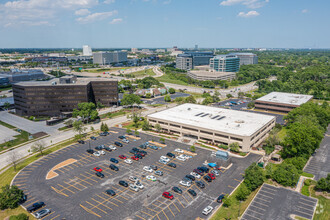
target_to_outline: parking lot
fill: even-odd
[[[292,215],[296,215],[308,219],[313,219],[314,210],[316,209],[317,199],[305,196],[295,191],[294,191],[280,187],[279,188],[268,184],[264,184],[259,191],[249,206],[244,213],[241,219],[244,220],[256,220],[267,219],[294,219],[289,216]]]
[[[75,144],[47,156],[23,169],[14,180],[14,184],[24,190],[28,198],[23,205],[25,208],[36,202],[41,201],[45,202],[47,208],[53,211],[43,219],[97,219],[101,218],[110,219],[193,219],[199,217],[205,218],[201,212],[206,206],[210,205],[214,208],[220,205],[215,199],[222,193],[229,194],[241,182],[244,170],[253,162],[257,161],[261,156],[252,154],[242,159],[234,158],[230,159],[233,164],[228,170],[220,170],[220,176],[211,182],[206,182],[203,178],[199,179],[206,185],[204,189],[198,188],[194,182],[189,188],[178,184],[180,180],[198,166],[202,166],[205,161],[212,162],[217,162],[216,158],[212,157],[209,150],[196,148],[196,155],[185,161],[181,161],[174,158],[170,160],[178,166],[174,168],[158,162],[159,158],[169,152],[173,152],[177,148],[188,150],[189,146],[172,141],[166,139],[166,146],[156,150],[150,148],[144,149],[149,153],[141,160],[137,161],[133,160],[133,164],[126,164],[117,156],[124,155],[131,158],[130,150],[147,141],[158,140],[159,138],[141,133],[139,141],[129,137],[130,142],[116,150],[97,157],[86,152],[89,147],[89,143],[81,144]],[[117,128],[111,128],[111,134],[105,137],[97,137],[96,141],[89,141],[92,148],[101,144],[108,145],[120,140],[117,136],[125,134],[125,130]],[[137,177],[144,186],[142,190],[135,192],[128,187],[124,187],[118,184],[121,179],[129,183],[129,176]],[[143,170],[143,166],[156,165],[165,175],[158,176]],[[112,157],[117,159],[119,171],[115,171],[109,168],[110,161]],[[95,175],[94,167],[99,167],[103,169],[104,179]],[[162,197],[164,191],[172,192],[174,200],[169,200]],[[46,180],[47,175],[51,169],[59,176]],[[183,194],[177,194],[170,189],[174,186],[182,188]],[[110,188],[116,192],[116,196],[110,196],[104,192]],[[155,181],[146,180],[146,175],[153,175],[158,179]],[[193,197],[186,190],[191,189],[196,190],[197,196]],[[76,161],[62,167],[55,167],[68,161]]]
[[[311,157],[311,158],[307,164],[304,169],[305,172],[313,174],[315,180],[318,180],[322,178],[326,178],[328,173],[330,173],[330,165],[329,167],[330,159],[330,152],[329,148],[330,142],[330,126],[329,126],[325,135],[321,143],[319,148],[316,151],[315,155]]]

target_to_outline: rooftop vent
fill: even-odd
[[[199,116],[205,113],[203,112],[197,114],[194,116]]]
[[[186,109],[189,111],[192,109],[190,108]]]

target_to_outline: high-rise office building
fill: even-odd
[[[99,52],[93,53],[93,62],[94,64],[107,65],[116,63],[127,62],[127,52],[125,51],[106,52],[101,51],[103,52]]]
[[[240,66],[242,65],[257,64],[258,62],[258,56],[256,54],[250,53],[231,53],[228,55],[236,55],[240,60]]]
[[[181,64],[179,63],[186,62],[192,62],[190,70],[191,69],[192,69],[196,66],[205,65],[209,65],[209,63],[210,59],[214,56],[213,53],[214,52],[186,52],[182,54],[178,54],[176,62],[180,64],[176,66],[176,68],[181,69],[188,70],[187,66],[188,67],[190,67],[190,65],[189,63],[185,63]],[[180,57],[190,58],[192,59],[183,59]]]
[[[92,48],[88,45],[83,45],[83,56],[92,56],[93,55],[92,52]]]
[[[211,71],[222,72],[238,72],[239,70],[239,58],[235,55],[218,55],[211,59],[210,60],[210,67]]]
[[[198,48],[198,45],[195,45],[195,49],[197,52]]]

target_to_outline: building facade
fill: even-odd
[[[92,56],[93,55],[92,52],[92,48],[88,45],[83,45],[83,56]]]
[[[225,80],[229,81],[236,78],[236,73],[234,72],[220,72],[202,71],[188,71],[187,74],[190,77],[197,80]]]
[[[211,59],[210,60],[210,67],[211,71],[222,72],[238,72],[239,70],[239,58],[235,55],[218,55]]]
[[[74,77],[64,77],[59,79],[55,79],[50,81],[32,82],[24,82],[13,84],[13,91],[16,113],[20,115],[29,116],[58,116],[65,112],[71,112],[78,107],[78,104],[82,102],[92,102],[96,104],[99,102],[106,106],[117,105],[118,99],[118,82],[115,80],[94,78],[88,79],[78,79]]]
[[[294,94],[290,93],[274,92],[272,92],[260,98],[255,101],[255,108],[261,110],[271,111],[283,113],[287,113],[305,103],[313,99],[313,96],[311,95]]]
[[[47,77],[42,70],[38,69],[11,69],[11,71],[5,72],[0,72],[0,77],[4,77],[8,79],[10,83],[13,83],[23,81],[27,81],[34,80],[43,79]]]
[[[116,63],[127,62],[127,52],[123,51],[107,52],[103,52],[97,52],[93,53],[93,62],[94,64],[107,65]]]
[[[243,65],[258,64],[258,56],[256,54],[250,53],[231,53],[228,55],[233,55],[237,56],[240,60],[239,62],[241,67]]]
[[[228,145],[232,143],[238,143],[242,152],[249,152],[252,147],[257,147],[267,138],[268,134],[275,125],[276,120],[275,116],[271,116],[267,115],[235,110],[219,108],[193,104],[184,104],[172,108],[148,115],[147,119],[152,127],[155,127],[156,123],[160,125],[163,131],[204,141],[220,144]]]
[[[193,64],[193,62],[191,57],[182,56],[178,56],[176,59],[176,68],[178,69],[185,70],[189,70],[193,68],[192,62]]]
[[[190,66],[189,62],[190,63],[191,61],[191,68],[189,69],[193,69],[196,66],[205,65],[209,65],[211,57],[212,58],[214,57],[213,52],[186,52],[182,54],[178,54],[177,57],[176,62],[180,64],[176,66],[176,68],[185,70],[189,70],[186,67]],[[183,59],[180,57],[189,58],[191,59]],[[186,62],[187,63],[182,63],[182,62]]]

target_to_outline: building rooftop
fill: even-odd
[[[193,71],[188,71],[191,73],[197,76],[212,77],[220,76],[224,76],[228,75],[237,74],[234,72],[221,72],[213,71],[197,70],[191,70]]]
[[[276,103],[280,103],[284,104],[295,105],[299,106],[307,102],[314,97],[311,95],[296,94],[290,93],[276,92],[272,92],[256,100],[259,101],[269,102]]]
[[[239,111],[214,107],[207,106],[194,104],[183,104],[178,106],[155,113],[149,115],[149,117],[162,120],[171,121],[174,123],[186,124],[187,126],[191,126],[203,128],[209,130],[216,130],[220,132],[237,135],[244,136],[250,136],[272,120],[276,117],[262,114],[254,113],[243,111]]]
[[[256,56],[256,54],[250,53],[229,53],[229,55],[235,55],[248,56]]]
[[[55,78],[51,80],[45,81],[27,81],[23,82],[15,83],[15,85],[26,86],[54,86],[73,85],[87,85],[89,82],[94,81],[118,81],[114,79],[105,78],[101,77],[103,78],[77,78],[77,80],[73,83],[60,83],[60,78]],[[63,78],[65,79],[70,78],[69,76],[64,76]]]
[[[231,54],[225,54],[221,55],[217,55],[213,58],[219,59],[234,58],[239,58],[235,55]]]

